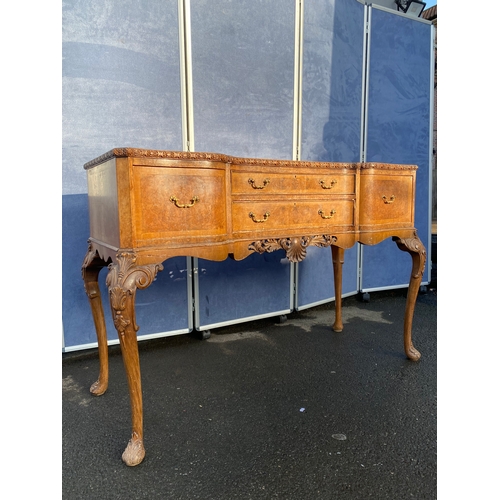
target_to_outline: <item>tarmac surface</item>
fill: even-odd
[[[129,394],[119,346],[110,346],[110,381],[107,393],[97,398],[88,392],[100,369],[96,350],[63,354],[62,375],[62,499],[148,499],[298,499],[352,499],[429,500],[437,498],[437,288],[431,283],[427,293],[418,296],[413,323],[413,343],[423,356],[417,363],[406,359],[403,348],[403,324],[406,289],[370,293],[370,302],[362,302],[355,296],[343,299],[344,332],[333,333],[334,303],[290,314],[283,324],[270,318],[213,330],[210,339],[200,340],[193,334],[139,342],[143,393],[145,460],[137,467],[128,467],[120,460],[131,433]]]

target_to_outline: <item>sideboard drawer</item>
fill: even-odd
[[[290,202],[286,201],[281,202],[256,200],[256,201],[233,202],[232,209],[233,228],[234,232],[247,231],[257,231],[287,228],[319,228],[324,229],[334,226],[352,226],[354,222],[354,201],[350,199],[342,199],[340,200],[319,200]]]
[[[355,190],[355,174],[351,173],[336,172],[320,174],[286,173],[269,173],[256,171],[238,172],[233,171],[231,175],[232,195],[259,195],[298,194],[311,195],[328,194],[332,195],[339,194],[353,194]]]
[[[412,225],[414,220],[413,208],[414,204],[414,181],[415,177],[411,175],[380,174],[378,175],[362,175],[360,182],[360,213],[359,220],[360,226],[373,225],[382,225],[398,223]]]
[[[136,240],[188,237],[220,235],[227,233],[227,222],[225,198],[226,186],[224,169],[182,168],[134,166],[132,216],[135,223]]]

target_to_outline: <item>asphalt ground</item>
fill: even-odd
[[[437,498],[437,289],[431,284],[427,293],[418,296],[413,323],[413,342],[423,356],[419,362],[410,362],[404,355],[402,334],[406,289],[370,293],[369,303],[354,296],[343,299],[344,332],[332,332],[333,303],[290,314],[283,324],[271,318],[213,330],[208,341],[188,335],[139,342],[143,393],[145,460],[137,467],[127,467],[120,458],[131,434],[129,394],[119,346],[110,347],[110,381],[107,393],[97,398],[88,392],[99,371],[97,349],[64,354],[62,368],[62,498],[67,499],[281,499],[411,499],[428,500]]]

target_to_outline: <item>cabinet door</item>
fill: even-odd
[[[360,177],[360,189],[359,222],[361,230],[387,229],[392,227],[409,228],[414,227],[414,198],[415,179],[412,171],[402,172],[396,171],[372,170],[363,170]]]
[[[431,120],[432,50],[432,26],[427,22],[372,7],[371,12],[367,116],[366,161],[417,165],[416,181],[415,224],[419,236],[426,248],[430,247],[430,163],[432,125]],[[407,253],[400,251],[389,238],[375,246],[362,246],[361,289],[366,291],[407,286],[410,276],[411,262]],[[429,265],[426,267],[423,283],[430,281]]]
[[[142,166],[138,160],[134,168],[133,184],[134,194],[134,203],[132,207],[132,215],[135,225],[136,246],[149,246],[152,238],[158,243],[167,245],[188,239],[208,243],[218,236],[227,234],[227,218],[225,200],[226,187],[224,166],[217,168],[196,168],[191,166],[187,168]]]

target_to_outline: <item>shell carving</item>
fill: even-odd
[[[299,262],[305,259],[306,255],[306,250],[308,243],[306,237],[301,237],[299,238],[293,238],[282,240],[282,246],[286,253],[287,257],[290,262]]]

